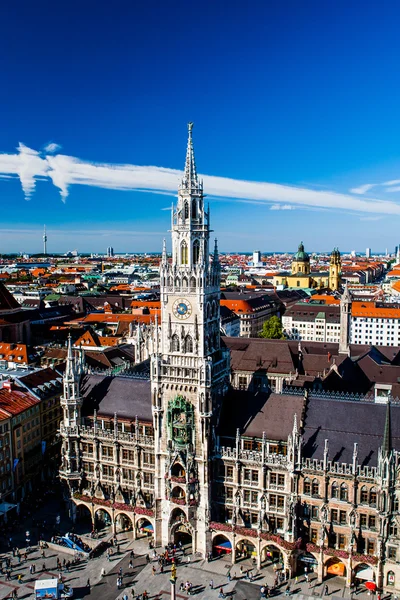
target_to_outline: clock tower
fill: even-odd
[[[160,272],[161,324],[155,343],[155,351],[151,359],[152,406],[155,434],[156,453],[155,478],[156,521],[155,541],[163,545],[172,542],[192,543],[193,550],[204,554],[211,549],[208,529],[211,497],[210,474],[210,455],[213,442],[213,434],[223,396],[227,390],[229,378],[229,353],[220,346],[220,268],[217,241],[211,259],[209,246],[210,228],[210,210],[205,208],[202,182],[197,175],[192,138],[193,123],[189,123],[185,171],[178,189],[178,204],[172,207],[172,262],[168,259],[164,240]]]

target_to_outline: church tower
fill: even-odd
[[[80,381],[82,370],[82,363],[73,356],[71,334],[68,337],[68,347],[65,370],[63,378],[63,394],[60,399],[60,403],[63,413],[63,418],[61,423],[62,443],[62,463],[60,469],[60,474],[68,483],[71,490],[77,489],[79,487],[81,476],[79,445],[79,427],[81,424],[81,411],[83,399],[80,393]]]
[[[330,260],[329,273],[329,287],[332,291],[336,291],[339,289],[341,268],[341,257],[338,248],[334,248],[331,254]]]
[[[346,283],[343,293],[340,300],[340,328],[339,351],[340,354],[348,354],[349,350],[350,337],[351,315],[351,311],[352,299]]]
[[[205,554],[210,548],[208,525],[210,517],[210,452],[214,427],[223,396],[227,389],[229,378],[229,355],[220,345],[220,265],[216,240],[211,262],[209,245],[210,229],[210,210],[205,208],[202,182],[197,175],[192,138],[193,123],[189,123],[187,150],[184,174],[178,190],[178,204],[172,207],[172,263],[168,259],[164,240],[160,272],[161,326],[151,359],[152,406],[155,435],[155,472],[156,522],[155,541],[164,545],[169,542],[192,541],[193,550]]]

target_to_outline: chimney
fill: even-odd
[[[11,392],[15,387],[13,380],[9,379],[3,383],[3,388],[6,389]]]

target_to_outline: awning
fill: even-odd
[[[370,581],[374,579],[374,573],[373,569],[369,566],[364,566],[357,570],[356,569],[355,576],[359,579],[367,581]]]
[[[144,526],[140,528],[144,531],[153,533],[154,529],[152,524],[148,523],[150,524],[148,524]]]
[[[226,542],[222,542],[214,547],[217,550],[228,552],[231,552],[232,550],[232,546],[230,541],[224,541]]]
[[[18,505],[5,502],[1,502],[3,503],[0,503],[0,514],[5,514],[14,508],[17,508],[17,506]]]

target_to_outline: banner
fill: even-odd
[[[14,472],[19,462],[19,459],[17,458],[15,458],[13,462],[13,470]]]
[[[46,449],[46,441],[42,441],[41,443],[42,451],[42,456],[45,453]]]

